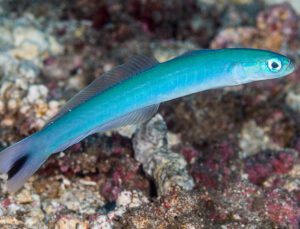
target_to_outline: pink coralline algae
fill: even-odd
[[[298,153],[292,150],[288,150],[272,151],[270,150],[268,151],[261,152],[254,156],[249,158],[245,159],[245,170],[249,177],[249,179],[252,183],[260,185],[271,175],[275,173],[279,175],[288,173],[292,169],[294,164],[298,160]]]
[[[284,44],[290,46],[294,48],[299,46],[299,42],[297,30],[298,30],[298,25],[299,17],[293,9],[289,4],[282,4],[278,5],[272,6],[271,7],[259,13],[256,22],[256,27],[249,27],[227,28],[221,31],[211,44],[211,48],[239,47],[248,47],[268,49],[275,50],[279,50],[284,48]]]
[[[278,190],[273,190],[272,192],[267,195],[265,203],[266,211],[267,216],[274,222],[284,227],[289,225],[291,229],[292,228],[295,229],[299,228],[300,216],[300,208],[290,196],[285,193]]]
[[[225,189],[214,192],[206,189],[202,187],[194,191],[186,192],[171,192],[168,196],[162,197],[158,200],[150,204],[141,206],[133,211],[125,212],[125,217],[121,220],[120,225],[132,228],[165,228],[169,225],[175,225],[186,228],[212,228],[215,226],[225,226],[228,228],[272,228],[275,222],[278,227],[297,228],[299,217],[299,208],[287,193],[275,191],[270,193],[266,193],[260,188],[245,181],[241,181],[236,183],[232,183]]]
[[[68,178],[71,179],[77,176],[82,177],[87,177],[94,182],[98,182],[99,186],[99,190],[102,196],[109,201],[115,201],[122,190],[129,190],[134,189],[142,191],[147,195],[149,195],[149,181],[140,174],[141,169],[139,163],[134,160],[131,156],[133,152],[127,139],[122,138],[118,135],[113,135],[111,139],[104,137],[90,139],[94,140],[98,139],[99,145],[95,144],[91,147],[87,147],[80,144],[77,146],[71,147],[61,158],[53,157],[48,161],[40,172],[40,174],[44,176],[58,172]],[[86,148],[86,153],[73,151],[80,146]],[[36,186],[45,185],[43,184],[39,185],[39,181],[36,181]]]
[[[299,25],[298,20],[299,22],[299,17],[297,14],[289,4],[281,4],[279,5],[272,6],[268,9],[259,13],[257,19],[257,26],[260,31],[264,31],[270,38],[270,39],[277,35],[282,39],[286,39],[285,42],[289,42],[298,37],[297,29]],[[284,41],[280,40],[280,44]]]
[[[229,143],[222,143],[209,148],[203,152],[200,152],[195,149],[191,147],[184,148],[180,151],[185,157],[189,163],[189,171],[192,175],[195,180],[197,186],[204,186],[208,188],[216,189],[224,186],[230,180],[235,176],[235,172],[230,167],[231,163],[235,161],[236,156],[234,152],[234,146]]]
[[[197,158],[200,153],[200,152],[195,149],[196,148],[190,147],[186,147],[181,150],[181,154],[183,155],[185,159],[188,163],[193,164],[195,163]]]

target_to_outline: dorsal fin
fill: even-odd
[[[70,110],[74,109],[74,108],[83,103],[92,97],[117,84],[136,75],[137,74],[150,68],[159,63],[156,59],[140,55],[132,58],[126,63],[122,65],[116,67],[97,78],[90,84],[85,88],[83,89],[67,102],[67,104],[52,118],[48,122],[45,126],[53,122]]]

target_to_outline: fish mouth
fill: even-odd
[[[294,71],[296,67],[295,66],[295,62],[292,60],[290,60],[288,65],[286,69],[286,74],[291,74],[293,71],[294,73]]]

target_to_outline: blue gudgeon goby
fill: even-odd
[[[48,122],[43,129],[0,152],[0,173],[8,174],[7,183],[8,192],[16,192],[26,181],[42,164],[50,155],[62,151],[91,134],[115,129],[122,126],[144,122],[151,118],[156,112],[160,103],[205,90],[248,83],[254,81],[272,79],[285,76],[293,72],[295,68],[293,61],[283,55],[269,51],[254,49],[240,49],[201,50],[192,51],[160,64],[156,59],[143,56],[137,56],[130,59],[127,63],[117,67],[98,78],[72,98],[59,113]]]

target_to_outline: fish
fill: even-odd
[[[295,64],[291,59],[281,54],[266,50],[239,48],[230,48],[232,49],[200,50],[191,51],[162,63],[153,58],[141,55],[130,58],[125,64],[116,67],[96,79],[67,102],[65,106],[39,131],[16,143],[0,152],[0,173],[7,175],[7,191],[13,193],[19,190],[30,176],[34,174],[50,155],[63,151],[72,145],[95,133],[111,130],[124,126],[142,123],[153,117],[161,103],[206,90],[249,83],[255,81],[274,79],[288,75],[295,70]]]

